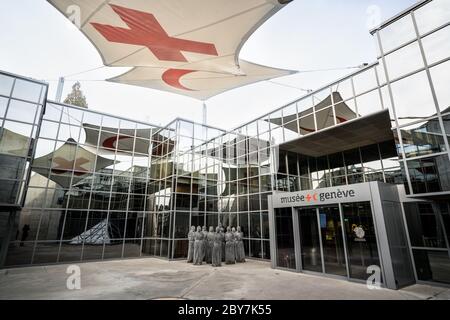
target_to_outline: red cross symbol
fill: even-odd
[[[145,46],[160,60],[170,61],[187,62],[187,60],[181,52],[184,51],[204,54],[218,56],[218,53],[214,44],[194,41],[170,37],[157,20],[153,14],[122,7],[115,5],[110,5],[112,8],[129,27],[129,29],[96,23],[91,23],[92,26],[105,37],[108,41],[118,43]]]
[[[60,174],[68,173],[74,171],[74,175],[78,176],[82,176],[88,172],[89,171],[81,167],[84,163],[85,164],[89,162],[89,160],[82,158],[76,159],[76,161],[70,161],[60,157],[57,157],[52,160],[54,161],[53,162],[58,165],[51,170],[55,174],[62,175]]]
[[[306,198],[308,203],[309,202],[310,202],[312,198],[310,194],[307,194]]]

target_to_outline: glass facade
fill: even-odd
[[[0,138],[0,203],[14,204],[23,208],[16,217],[7,255],[3,263],[8,266],[151,256],[175,259],[186,257],[188,226],[242,226],[247,256],[258,259],[271,259],[269,239],[268,196],[275,192],[290,192],[376,181],[404,185],[408,197],[439,198],[439,205],[433,205],[433,210],[440,213],[444,232],[428,243],[411,243],[413,256],[439,242],[439,256],[418,257],[415,264],[438,260],[448,264],[448,210],[450,191],[449,131],[450,97],[448,86],[450,79],[450,7],[447,0],[424,1],[373,32],[379,53],[378,61],[348,76],[233,130],[226,131],[179,119],[163,127],[46,101],[47,86],[8,75],[0,75],[0,118],[2,122]],[[284,145],[325,131],[382,112],[388,112],[392,137],[354,147],[342,146],[338,152],[314,156],[285,150]],[[306,213],[300,220],[300,238],[309,235],[310,239],[301,242],[305,248],[302,263],[305,269],[318,270],[318,243],[327,246],[328,227],[346,231],[352,221],[370,224],[371,213],[359,206],[344,208],[344,226],[331,209],[323,213],[328,222],[325,229],[318,232],[319,221]],[[330,245],[330,252],[349,252],[349,271],[353,278],[362,278],[360,256],[378,260],[374,230],[368,232],[368,243],[355,243],[341,233]],[[284,251],[275,257],[281,267],[295,269],[291,211],[280,210],[276,218]],[[323,263],[338,274],[346,272],[340,265],[344,254],[336,254]],[[411,224],[410,211],[404,206],[407,223]],[[414,237],[410,234],[410,241],[426,241]]]

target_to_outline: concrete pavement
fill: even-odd
[[[134,299],[249,299],[253,300],[278,299],[385,299],[393,300],[432,299],[450,299],[450,288],[446,288],[423,285],[416,285],[396,291],[386,289],[370,290],[363,284],[341,280],[271,269],[269,263],[251,260],[244,264],[230,265],[214,268],[209,265],[194,266],[183,261],[168,261],[150,258],[129,260],[97,262],[77,264],[81,267],[81,290],[68,290],[66,284],[68,276],[66,272],[68,265],[58,265],[0,270],[0,299],[100,299],[104,300],[117,299],[129,300]]]

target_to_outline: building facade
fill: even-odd
[[[244,241],[247,254],[250,258],[272,260],[272,267],[301,272],[313,272],[359,281],[368,279],[367,267],[378,266],[383,284],[394,289],[419,281],[450,284],[450,159],[448,137],[450,110],[450,4],[446,0],[421,1],[371,32],[378,46],[378,61],[350,75],[235,129],[227,131],[179,119],[163,127],[47,101],[45,84],[6,74],[0,75],[0,116],[2,123],[0,141],[2,222],[2,266],[16,266],[152,256],[182,260],[187,254],[187,234],[190,226],[241,226],[245,235]]]

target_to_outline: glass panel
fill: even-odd
[[[2,187],[0,190],[0,203],[9,204],[14,204],[19,201],[18,196],[21,189],[22,183],[21,181],[7,180],[0,180],[0,184]]]
[[[14,80],[14,78],[5,75],[1,75],[0,73],[0,95],[7,96],[9,97],[11,94],[12,87]]]
[[[323,109],[316,113],[317,129],[317,130],[321,130],[335,125],[335,122],[333,108],[331,107],[332,108]]]
[[[424,202],[425,203],[403,203],[404,207],[406,219],[407,222],[411,245],[414,247],[422,247],[445,248],[446,246],[445,240],[441,224],[439,218],[435,212],[434,212],[432,204]]]
[[[36,246],[34,255],[33,260],[33,264],[41,264],[56,263],[60,244],[59,242],[39,242],[41,243],[36,243]]]
[[[43,93],[43,86],[39,84],[24,80],[21,79],[17,79],[15,84],[13,93],[12,97],[28,101],[35,102],[40,102],[40,98]]]
[[[5,115],[9,99],[1,97],[0,98],[0,118],[6,117],[5,116]]]
[[[420,34],[426,33],[450,21],[450,5],[449,1],[445,0],[435,0],[428,3],[422,7],[415,11],[415,16],[416,20],[419,30]]]
[[[338,207],[324,207],[319,209],[319,213],[321,234],[323,250],[323,256],[325,268],[325,273],[332,274],[343,276],[347,275],[344,250],[341,220]]]
[[[450,170],[448,156],[446,155],[432,158],[423,159],[408,161],[408,169],[414,193],[425,193],[445,191],[450,187],[449,182],[449,176]],[[440,181],[442,178],[442,184]]]
[[[333,89],[334,104],[337,104],[338,102],[345,101],[354,97],[354,95],[352,83],[351,79],[349,79],[344,81],[337,84]]]
[[[431,120],[406,127],[401,129],[403,144],[406,157],[413,157],[446,151],[444,139],[439,121],[436,118]]]
[[[416,34],[414,28],[412,20],[411,15],[408,15],[391,24],[382,30],[380,31],[380,35],[383,47],[384,54],[388,52],[399,47],[412,39],[416,38]]]
[[[250,237],[256,239],[261,238],[261,225],[260,214],[258,213],[250,213]]]
[[[250,240],[251,252],[251,257],[259,259],[262,259],[263,257],[262,249],[261,245],[261,241]]]
[[[59,240],[61,236],[62,227],[64,219],[64,215],[60,212],[56,211],[55,212],[49,211],[48,212],[44,212],[40,215],[40,219],[39,232],[37,239],[41,241]],[[35,211],[31,213],[39,217],[39,211]]]
[[[35,242],[20,242],[16,241],[14,242],[10,242],[8,250],[8,254],[6,258],[5,266],[10,266],[27,265],[31,264],[31,259],[33,252]]]
[[[450,26],[440,30],[422,39],[424,49],[428,64],[432,64],[447,58],[450,56]]]
[[[178,241],[173,241],[174,250],[173,259],[182,258],[186,258],[187,256],[188,249],[189,243],[187,240],[176,240]],[[144,242],[145,244],[145,239]]]
[[[407,46],[386,56],[386,64],[388,69],[388,73],[391,80],[392,81],[408,73],[415,71],[424,67],[423,60],[418,43],[419,42],[415,42]]]
[[[109,259],[120,258],[122,257],[122,253],[124,241],[121,239],[117,239],[115,240],[111,240],[110,243],[106,244],[104,250],[104,259]]]
[[[269,231],[270,231],[269,228],[268,214],[267,212],[263,212],[262,215],[263,238],[265,239],[269,239],[270,236]]]
[[[277,254],[277,266],[290,269],[296,269],[295,250],[294,246],[293,229],[292,213],[291,208],[287,208],[283,209],[275,209],[275,218]]]
[[[375,68],[371,68],[371,69],[365,71],[355,76],[354,77],[353,79],[355,90],[356,95],[366,92],[377,87],[377,82],[375,72]]]
[[[7,129],[17,135],[13,137],[14,140],[19,140],[17,141],[22,142],[18,144],[24,143],[25,138],[29,137],[33,134],[34,135],[35,131],[33,132],[33,126],[28,124],[24,124],[16,122],[10,121],[5,121],[4,126],[5,129]],[[18,135],[22,135],[20,136],[16,136]]]
[[[379,92],[378,90],[374,90],[370,92],[356,98],[359,116],[365,116],[382,110],[382,107]]]
[[[399,125],[405,124],[409,122],[413,119],[417,120],[421,118],[427,118],[436,114],[436,110],[432,96],[430,86],[425,72],[422,72],[396,82],[392,84],[392,88],[396,112],[398,119]]]
[[[450,91],[448,88],[450,81],[450,61],[446,62],[438,65],[430,69],[431,74],[434,88],[435,89],[439,107],[442,112],[448,112],[450,108]]]
[[[61,247],[59,255],[59,259],[58,262],[64,262],[81,261],[81,257],[82,245],[81,243],[74,243],[71,241],[66,241],[61,243]]]
[[[333,177],[339,176],[343,176],[345,175],[344,158],[342,153],[338,153],[331,155],[328,157],[330,165],[331,173]]]
[[[350,277],[363,280],[368,278],[367,267],[374,265],[380,266],[376,237],[370,204],[368,201],[363,203],[342,204],[347,243],[347,250],[349,265]]]
[[[124,252],[123,256],[124,258],[128,258],[139,257],[140,255],[140,250],[141,240],[139,239],[135,239],[131,240],[126,240],[124,244]]]
[[[44,119],[56,121],[60,121],[61,115],[61,109],[64,107],[61,107],[61,106],[49,103],[47,103],[45,112],[44,117]]]
[[[313,209],[299,209],[298,213],[299,217],[299,221],[300,239],[301,246],[302,264],[304,270],[322,272],[322,265],[320,245],[320,238],[317,215],[317,211],[314,207]]]
[[[449,207],[450,203],[448,202],[442,202],[444,203],[440,203],[440,209],[445,230],[448,242],[450,245],[450,214]]]
[[[68,211],[65,215],[64,227],[63,234],[63,240],[71,240],[76,238],[85,232],[87,213],[82,211]],[[73,244],[80,244],[82,243],[79,238],[77,242],[76,240]]]
[[[262,258],[269,260],[271,259],[270,252],[270,242],[268,241],[263,241],[263,245],[264,257]],[[245,242],[244,243],[245,245]]]
[[[313,116],[311,113],[311,115],[304,117],[303,117],[299,119],[300,133],[302,135],[306,135],[312,133],[316,131],[315,120],[314,114]]]
[[[424,281],[433,281],[445,283],[450,283],[450,260],[448,252],[444,251],[440,251],[424,250],[414,249],[413,253],[416,269],[418,279]]]
[[[55,139],[56,139],[58,134],[59,124],[55,122],[52,122],[44,120],[42,123],[40,133],[40,137],[44,138]]]

